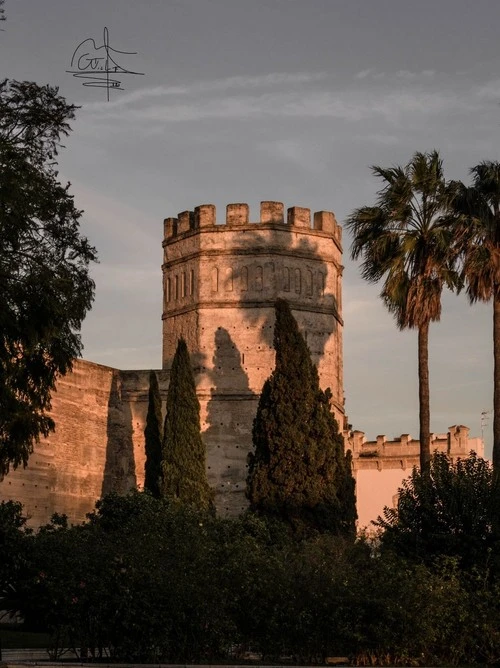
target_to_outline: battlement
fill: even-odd
[[[388,441],[385,435],[377,435],[376,440],[366,441],[364,431],[351,431],[346,436],[347,445],[352,451],[355,470],[367,468],[409,468],[419,465],[420,443],[407,433]],[[452,425],[446,434],[431,434],[431,452],[443,452],[452,458],[465,457],[473,450],[480,456],[484,456],[484,442],[479,438],[469,438],[470,429],[463,425]]]
[[[164,223],[164,241],[170,241],[186,233],[207,228],[214,228],[223,229],[266,224],[278,225],[283,227],[322,232],[334,237],[340,245],[342,233],[342,229],[336,220],[334,213],[329,211],[316,211],[311,217],[311,209],[294,206],[287,209],[286,221],[284,205],[282,202],[270,201],[262,201],[260,205],[260,216],[258,221],[250,223],[250,212],[249,205],[245,203],[231,203],[226,206],[226,215],[224,221],[217,221],[216,214],[216,207],[210,203],[197,206],[193,211],[185,211],[180,213],[175,217],[165,218]]]

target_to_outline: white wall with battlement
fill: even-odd
[[[392,507],[397,504],[397,492],[403,480],[410,475],[413,467],[419,467],[420,443],[407,433],[388,441],[385,435],[379,435],[375,440],[367,441],[362,431],[352,431],[345,434],[346,446],[353,452],[353,465],[356,482],[358,524],[359,528],[371,527],[371,521],[382,515],[385,506]],[[484,458],[484,444],[481,438],[469,437],[470,429],[462,425],[452,425],[446,434],[431,434],[431,452],[441,452],[446,454],[454,461],[459,458],[466,458],[471,451]]]

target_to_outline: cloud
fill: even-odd
[[[500,79],[496,79],[479,87],[477,91],[477,95],[482,98],[488,99],[492,99],[500,103]]]
[[[369,68],[370,69],[366,69],[359,72],[355,75],[357,79],[364,79],[373,73],[374,71],[373,69]]]
[[[244,90],[294,85],[315,82],[325,79],[329,75],[325,72],[308,73],[304,72],[296,73],[270,73],[265,75],[243,76],[236,76],[206,81],[198,81],[188,85],[178,86],[159,86],[141,89],[127,94],[110,102],[81,103],[85,110],[90,112],[99,111],[104,111],[108,112],[113,109],[122,108],[138,102],[145,102],[156,98],[178,96],[185,96],[220,92],[240,89]]]
[[[376,71],[373,67],[368,69],[362,70],[355,75],[355,79],[365,79],[370,78],[375,80],[379,80],[383,78],[394,78],[410,82],[422,79],[430,79],[436,75],[435,70],[428,69],[419,71],[412,71],[404,69],[393,72]]]
[[[130,124],[135,124],[136,131],[149,133],[168,124],[191,123],[205,120],[224,121],[248,121],[265,119],[330,119],[360,124],[371,119],[395,125],[404,122],[406,126],[427,123],[435,117],[447,118],[451,114],[471,114],[484,108],[484,98],[494,98],[500,85],[499,81],[465,85],[463,81],[451,80],[437,83],[434,70],[415,72],[403,70],[387,74],[383,83],[374,80],[380,73],[364,69],[356,75],[357,80],[354,85],[339,87],[323,73],[273,73],[265,75],[232,77],[171,87],[156,87],[130,93],[110,104],[102,102],[85,105],[80,115],[88,134],[95,132],[96,124],[102,124],[117,133]],[[382,136],[378,127],[376,135]]]
[[[217,120],[243,120],[261,119],[265,117],[284,118],[307,118],[311,119],[328,118],[356,122],[378,117],[390,122],[396,122],[402,115],[413,114],[428,117],[432,115],[458,109],[472,111],[477,108],[477,103],[463,98],[451,91],[414,91],[406,90],[395,92],[347,91],[341,94],[330,91],[309,92],[307,96],[296,93],[274,93],[257,95],[229,96],[213,99],[196,99],[188,103],[168,102],[135,109],[115,109],[105,110],[98,118],[92,117],[92,123],[101,122],[146,124],[155,123],[164,124],[193,122],[210,119]]]
[[[400,70],[396,72],[395,76],[400,79],[403,79],[407,81],[414,81],[418,79],[425,78],[431,78],[435,76],[436,72],[433,70],[423,70],[419,72],[415,72],[407,70]]]

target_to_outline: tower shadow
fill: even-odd
[[[114,369],[108,402],[106,457],[101,495],[103,496],[112,492],[120,494],[125,494],[136,487],[137,482],[136,478],[134,452],[132,436],[132,417],[129,402],[122,402],[122,392],[120,372]]]
[[[215,490],[217,508],[227,514],[237,514],[243,511],[247,504],[245,500],[246,458],[252,446],[252,426],[258,403],[258,396],[249,387],[248,377],[243,368],[241,354],[227,330],[219,326],[214,335],[215,350],[209,375],[211,380],[210,398],[207,405],[207,427],[203,435],[207,453],[209,483]]]

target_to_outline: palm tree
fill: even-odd
[[[459,213],[460,231],[459,235],[463,253],[463,272],[465,277],[468,297],[472,302],[493,300],[494,391],[493,406],[494,410],[493,431],[493,469],[497,479],[500,474],[500,162],[484,161],[469,170],[473,180],[472,187],[466,187],[459,182],[455,183],[454,211]]]
[[[447,221],[450,194],[443,175],[442,161],[437,151],[429,153],[416,153],[405,167],[397,166],[385,169],[377,166],[372,167],[372,173],[384,181],[384,187],[378,191],[376,205],[356,209],[347,220],[347,227],[353,235],[351,254],[353,259],[363,258],[361,269],[363,278],[374,283],[384,279],[381,296],[386,306],[394,315],[399,329],[416,328],[418,332],[419,422],[420,438],[420,466],[422,472],[428,471],[430,463],[430,402],[428,356],[429,323],[440,319],[442,290],[445,285],[452,289],[458,287],[458,275],[454,268],[454,254],[452,250],[452,231]]]

